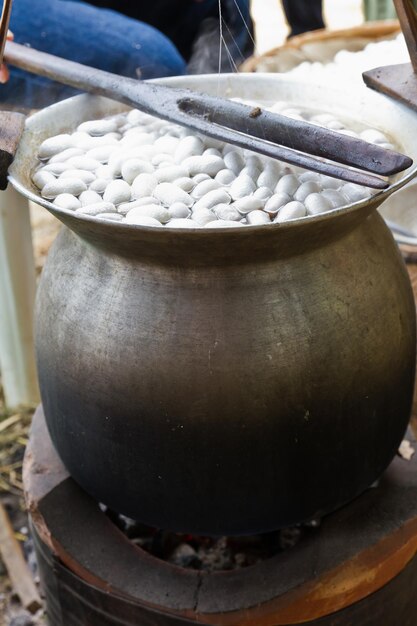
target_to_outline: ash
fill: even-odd
[[[106,514],[117,527],[136,545],[155,557],[183,568],[213,572],[239,569],[254,565],[292,548],[312,534],[319,532],[320,520],[314,520],[308,523],[268,533],[248,536],[228,537],[212,537],[187,534],[179,534],[146,526],[129,518],[106,509]]]

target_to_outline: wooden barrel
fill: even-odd
[[[312,626],[417,626],[417,454],[409,461],[397,456],[377,487],[369,490],[347,506],[324,519],[319,531],[294,547],[255,565],[238,570],[211,573],[180,568],[150,555],[130,542],[111,522],[95,502],[79,488],[64,469],[51,444],[40,408],[35,416],[24,468],[25,488],[43,587],[47,601],[47,615],[51,626],[184,626],[192,624],[211,626],[288,626],[298,624]],[[410,431],[408,438],[415,448],[417,443]]]
[[[307,33],[291,38],[288,42],[261,55],[249,58],[239,69],[243,72],[287,72],[303,62],[308,61],[330,62],[341,49],[356,52],[362,50],[367,44],[395,37],[400,31],[400,26],[397,20],[371,22],[352,28],[332,31],[324,29]]]

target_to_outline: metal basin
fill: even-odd
[[[46,207],[65,224],[50,253],[38,290],[36,336],[40,387],[48,426],[55,446],[72,476],[95,498],[132,517],[158,527],[204,534],[232,534],[261,532],[313,518],[343,505],[367,488],[388,466],[403,436],[411,408],[415,360],[415,310],[408,277],[393,237],[376,209],[382,201],[416,174],[411,170],[387,190],[345,209],[288,223],[239,229],[182,231],[99,222],[55,207],[40,198],[29,180],[38,146],[45,137],[71,129],[82,121],[121,111],[121,105],[101,98],[80,96],[47,108],[30,118],[11,173],[11,182],[25,196]],[[180,78],[165,82],[211,92],[263,100],[286,99],[379,127],[393,135],[406,153],[417,159],[417,116],[402,106],[364,88],[340,92],[288,81],[278,76],[260,75]]]

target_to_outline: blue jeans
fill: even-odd
[[[12,13],[10,28],[14,33],[16,42],[29,45],[34,48],[118,74],[133,77],[150,78],[183,74],[185,70],[185,61],[170,40],[153,27],[122,15],[114,11],[97,8],[83,2],[56,0],[15,0]],[[39,108],[72,95],[77,91],[12,67],[10,81],[5,85],[0,85],[0,102],[7,103],[17,108]]]
[[[14,32],[16,42],[78,62],[121,75],[144,79],[185,74],[186,62],[172,41],[165,35],[154,27],[110,9],[93,6],[103,4],[116,7],[120,3],[115,0],[91,0],[92,4],[78,0],[14,0],[10,29]],[[39,108],[78,93],[73,89],[11,67],[11,79],[6,85],[0,85],[0,101],[16,108]],[[181,46],[182,38],[195,37],[201,22],[207,17],[218,16],[218,0],[172,0],[172,6],[178,6],[178,14],[173,31],[165,25],[165,29]],[[236,62],[243,60],[242,52],[249,37],[242,18],[250,24],[249,0],[222,0],[223,11],[236,45]],[[152,2],[158,7],[158,0],[145,0]],[[138,0],[138,12],[140,16],[140,0]]]

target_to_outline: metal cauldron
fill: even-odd
[[[107,223],[59,209],[39,197],[30,180],[38,145],[44,138],[74,128],[79,122],[121,111],[122,105],[92,96],[80,96],[47,108],[30,118],[11,174],[11,181],[22,194],[49,209],[65,226],[54,244],[42,276],[37,299],[37,356],[43,405],[53,442],[72,476],[98,500],[145,523],[174,530],[208,534],[260,532],[312,518],[344,504],[368,487],[385,469],[396,452],[408,422],[413,390],[415,358],[415,309],[407,273],[391,233],[376,210],[382,201],[414,175],[414,169],[385,192],[341,210],[284,224],[225,230],[178,231]],[[417,159],[417,116],[401,105],[365,89],[337,92],[268,75],[178,78],[167,82],[204,91],[264,100],[282,99],[359,120],[392,133],[407,154]]]

